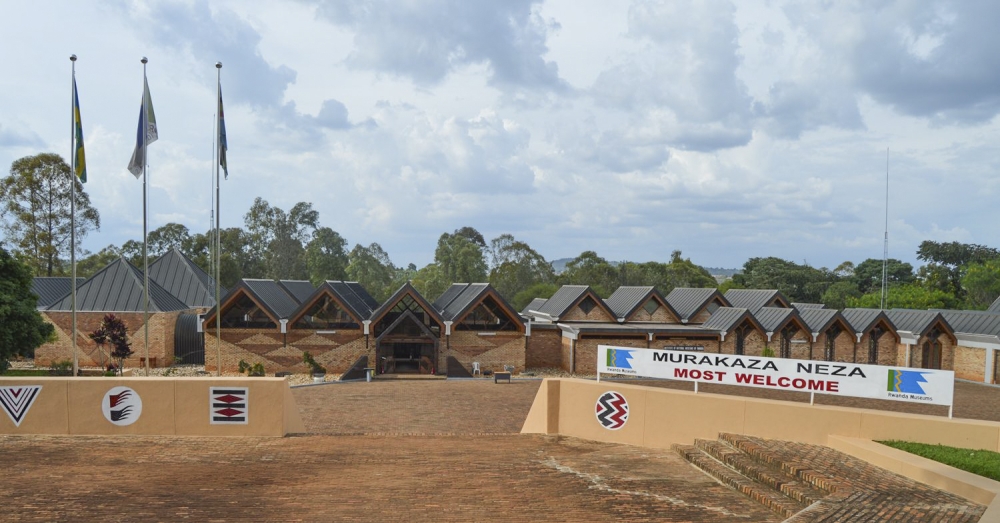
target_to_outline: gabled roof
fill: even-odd
[[[285,292],[299,304],[311,297],[316,290],[312,283],[306,280],[279,280],[278,283]]]
[[[380,306],[372,312],[370,319],[373,325],[380,321],[385,314],[390,310],[407,294],[411,295],[417,302],[439,325],[443,329],[443,320],[439,312],[408,282],[402,286]]]
[[[791,303],[792,307],[800,310],[809,309],[825,309],[826,305],[822,303]]]
[[[872,328],[882,319],[889,325],[892,330],[897,330],[891,319],[881,309],[845,309],[842,313],[843,317],[848,323],[856,334],[866,333]]]
[[[720,307],[712,315],[708,320],[700,326],[704,329],[714,331],[727,333],[742,324],[745,319],[750,321],[754,326],[764,332],[766,331],[756,318],[746,308]]]
[[[731,303],[715,288],[675,288],[667,295],[666,300],[678,315],[682,321],[686,321],[695,315],[703,308],[714,298],[718,298],[727,306]]]
[[[449,295],[455,296],[442,309],[438,309],[443,320],[455,322],[460,321],[479,303],[488,297],[492,297],[495,302],[504,310],[511,321],[518,325],[523,325],[523,321],[515,309],[488,283],[474,283],[470,284],[455,283],[435,302],[435,307],[442,302],[445,297]],[[457,293],[451,292],[454,288],[462,288],[461,292]]]
[[[897,309],[887,310],[886,313],[898,331],[904,331],[909,332],[919,337],[930,331],[934,326],[939,324],[943,325],[950,335],[954,330],[941,313],[935,311],[923,310]]]
[[[995,336],[1000,337],[1000,314],[983,311],[938,310],[946,320],[956,333]]]
[[[770,307],[762,307],[753,314],[766,332],[776,332],[782,329],[790,322],[796,321],[803,327],[807,326],[799,317],[795,309],[790,308]]]
[[[443,320],[448,321],[454,321],[459,314],[465,311],[483,295],[489,289],[489,284],[485,283],[454,283],[432,304],[436,310],[440,313]]]
[[[360,324],[371,315],[372,310],[364,300],[358,296],[347,282],[327,280],[316,289],[311,295],[302,301],[298,308],[289,316],[290,323],[294,323],[310,310],[323,295],[329,295],[350,315]],[[303,285],[299,290],[305,289]]]
[[[776,302],[785,307],[790,307],[790,303],[784,295],[777,290],[737,289],[730,289],[725,293],[725,297],[733,307],[742,308],[746,308],[755,314],[761,307],[770,306]]]
[[[604,301],[589,286],[583,285],[563,285],[560,289],[539,308],[535,310],[553,321],[557,320],[568,312],[571,308],[582,300],[586,295],[590,295],[594,300],[598,307],[603,308],[610,317],[614,314]]]
[[[262,279],[243,279],[240,283],[248,290],[254,294],[262,306],[269,310],[276,319],[287,319],[299,307],[299,302],[286,291],[284,287],[274,280]]]
[[[65,296],[71,293],[71,277],[34,277],[32,281],[31,292],[38,296],[37,307],[40,310],[45,309],[60,300]],[[77,286],[84,282],[86,278],[77,278]]]
[[[658,302],[663,304],[675,317],[680,317],[673,309],[662,294],[654,286],[620,286],[608,299],[604,300],[619,321],[626,320],[647,303],[649,299],[655,298]]]
[[[812,333],[817,335],[826,331],[835,323],[841,323],[844,330],[848,331],[852,330],[852,326],[846,321],[838,310],[821,308],[806,308],[798,311],[800,316]]]
[[[519,313],[523,316],[530,316],[530,311],[534,310],[536,311],[540,309],[544,305],[547,300],[546,298],[535,298]]]
[[[125,312],[140,312],[144,310],[144,294],[143,289],[144,279],[142,271],[132,265],[124,257],[119,257],[77,287],[77,311]],[[162,312],[188,310],[188,306],[155,282],[149,280],[149,312]],[[47,310],[56,311],[67,311],[72,309],[71,296],[68,292],[58,301],[53,303]]]
[[[215,303],[215,280],[178,249],[175,247],[159,257],[149,265],[149,280],[154,281],[191,308],[206,307],[212,307]],[[220,296],[224,296],[228,291],[224,288],[220,288]]]
[[[375,309],[378,308],[378,304],[358,282],[326,281],[321,287],[327,286],[340,297],[342,304],[357,315],[360,320],[367,320]]]
[[[995,313],[1000,313],[1000,297],[999,297],[988,307],[987,311]]]

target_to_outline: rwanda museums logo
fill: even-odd
[[[930,399],[922,386],[927,380],[924,376],[925,372],[905,370],[892,369],[888,370],[887,390],[890,397],[904,399]]]
[[[632,369],[631,360],[633,357],[632,353],[636,351],[632,350],[629,350],[613,348],[608,348],[606,365],[610,368],[625,369]]]
[[[596,416],[599,423],[605,428],[611,430],[617,430],[623,427],[627,421],[629,412],[628,404],[625,398],[619,393],[612,391],[608,391],[601,396],[596,403]]]

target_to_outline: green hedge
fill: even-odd
[[[992,479],[1000,481],[1000,453],[987,450],[972,450],[945,446],[906,442],[894,440],[890,441],[879,441],[879,443],[914,454],[963,470]]]

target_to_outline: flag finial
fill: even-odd
[[[149,61],[148,60],[145,56],[141,58],[141,63],[145,64]]]
[[[77,60],[77,56],[75,54],[71,54],[69,58],[70,58],[71,61],[75,62]]]
[[[223,64],[220,62],[216,62],[215,66],[216,66],[217,69],[221,69]]]

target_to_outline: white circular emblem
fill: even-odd
[[[628,404],[624,396],[617,392],[613,391],[608,391],[601,396],[597,401],[595,407],[595,412],[598,422],[605,428],[611,430],[617,430],[622,428],[628,420],[629,410]]]
[[[104,397],[102,404],[102,411],[106,419],[113,424],[120,426],[127,426],[137,421],[141,414],[142,410],[142,402],[140,396],[131,388],[122,386],[118,386],[109,390]]]

